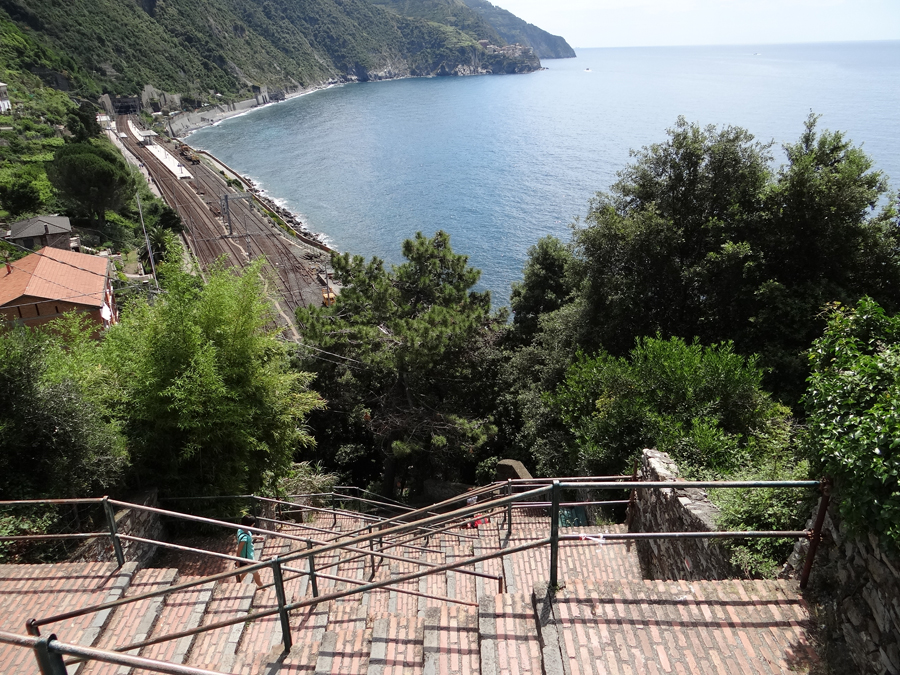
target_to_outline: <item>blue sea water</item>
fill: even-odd
[[[495,306],[507,303],[511,282],[520,279],[528,248],[547,233],[568,240],[570,223],[586,214],[590,197],[610,187],[632,150],[662,140],[679,115],[698,123],[743,126],[762,141],[775,140],[775,164],[783,163],[782,143],[797,141],[810,110],[821,115],[820,128],[844,131],[890,177],[893,190],[900,186],[900,41],[884,42],[705,47],[578,49],[576,59],[543,61],[547,70],[527,75],[395,80],[331,88],[269,106],[194,133],[190,140],[258,183],[272,197],[300,216],[339,250],[401,263],[400,244],[419,230],[429,235],[442,228],[451,234],[454,250],[469,255],[470,263],[483,270],[479,288],[491,290]]]

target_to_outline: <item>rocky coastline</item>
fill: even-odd
[[[174,138],[185,138],[193,132],[216,124],[229,118],[245,114],[264,107],[333,87],[352,83],[428,77],[461,77],[497,74],[527,74],[544,69],[531,48],[516,44],[503,47],[482,44],[486,59],[467,64],[459,63],[452,67],[442,64],[434,71],[420,72],[404,64],[390,65],[381,69],[348,74],[307,87],[302,87],[292,91],[280,91],[277,96],[270,97],[264,88],[255,97],[234,103],[223,104],[193,112],[184,112],[165,118],[163,122],[169,135]]]
[[[305,244],[326,253],[330,253],[335,250],[328,245],[325,234],[310,230],[299,215],[279,205],[255,184],[253,180],[241,174],[207,151],[191,148],[193,152],[206,158],[229,178],[236,179],[242,183],[247,192],[251,193],[256,201],[282,221],[284,225],[292,235]]]

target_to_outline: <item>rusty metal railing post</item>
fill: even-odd
[[[333,522],[332,527],[336,527],[337,517],[336,510],[335,495],[333,491],[329,494],[331,494],[331,506],[333,517]]]
[[[637,490],[633,488],[630,494],[625,523],[626,528],[630,529],[631,522],[632,522],[637,494]],[[631,478],[632,482],[637,482],[637,475],[639,462],[636,458],[633,462],[633,472]]]
[[[285,653],[289,652],[292,646],[292,639],[289,618],[289,614],[286,608],[287,602],[284,589],[283,578],[280,559],[277,555],[272,561],[272,566],[274,585],[278,606],[283,638],[284,649]]]
[[[311,582],[313,597],[318,597],[318,590],[315,569],[314,554],[310,553],[307,557],[308,561],[310,584]],[[313,549],[313,544],[312,540],[307,540],[307,549]]]
[[[558,480],[554,480],[552,485],[551,498],[551,518],[550,541],[550,574],[549,585],[550,589],[555,590],[558,586],[558,560],[559,538],[559,520],[560,484]]]
[[[35,655],[41,675],[67,675],[67,670],[61,654],[56,652],[50,651],[48,642],[57,640],[56,634],[52,634],[47,638],[42,638],[37,641],[34,646]]]
[[[506,510],[507,526],[507,537],[511,537],[512,531],[512,502],[508,502]],[[512,486],[511,479],[507,479],[506,492],[506,496],[512,496]]]
[[[822,494],[820,498],[818,511],[812,532],[810,534],[810,544],[801,576],[800,583],[800,589],[804,590],[807,586],[812,567],[819,543],[821,539],[821,533],[830,499],[831,483],[829,477],[822,480],[821,488]]]
[[[104,496],[102,502],[106,517],[118,566],[121,568],[125,563],[124,555],[122,549],[120,540],[117,531],[115,520],[115,516],[112,508],[108,501],[108,496]]]

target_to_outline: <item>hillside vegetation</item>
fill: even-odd
[[[149,84],[160,90],[189,96],[200,106],[218,92],[226,98],[245,96],[256,86],[283,89],[304,87],[331,80],[352,81],[402,76],[486,72],[526,72],[540,67],[538,61],[523,63],[500,54],[486,54],[471,33],[421,18],[408,18],[361,0],[215,0],[144,0],[137,2],[114,0],[51,0],[37,4],[19,0],[0,0],[0,17],[7,17],[91,75],[104,90],[115,95],[135,95]]]
[[[492,44],[500,46],[505,45],[505,41],[489,22],[478,13],[469,8],[462,0],[371,0],[374,4],[406,17],[417,18],[454,27],[476,40],[487,40]]]

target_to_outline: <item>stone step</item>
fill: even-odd
[[[382,615],[373,620],[371,647],[367,675],[421,675],[424,668],[424,633],[425,619],[421,617]]]
[[[543,671],[540,638],[538,633],[532,594],[504,594],[482,597],[479,604],[479,616],[480,667],[482,675],[529,674],[541,675]]]
[[[480,579],[474,576],[451,570],[443,574],[447,597],[470,602],[476,602],[478,585]],[[475,553],[475,547],[471,542],[467,542],[462,545],[444,545],[444,560],[448,564],[472,557]],[[474,566],[470,566],[465,569],[474,570]]]
[[[363,627],[362,629],[351,629],[326,632],[320,645],[315,670],[316,675],[330,675],[336,673],[343,675],[366,675],[368,669],[369,657],[371,651],[372,629]],[[365,617],[362,624],[365,625]]]
[[[553,604],[553,621],[558,632],[560,650],[567,675],[597,674],[612,672],[719,673],[735,675],[759,674],[766,675],[803,671],[816,663],[817,659],[806,638],[806,628],[809,621],[805,602],[785,584],[744,580],[675,582],[651,581],[588,581],[574,580],[559,591]]]
[[[230,672],[233,667],[245,624],[239,623],[199,634],[195,640],[186,663],[196,667]],[[203,626],[247,614],[250,609],[254,594],[258,590],[250,577],[245,577],[243,584],[228,581],[217,583],[211,600],[203,618]]]
[[[156,638],[196,628],[201,624],[207,608],[212,599],[215,583],[212,582],[168,594],[165,599],[158,619],[149,637]],[[183,664],[195,639],[194,635],[147,646],[140,651],[139,656],[179,664]],[[184,576],[177,579],[177,583],[186,583],[200,579],[198,577]]]
[[[232,672],[250,675],[257,673],[264,663],[277,658],[283,651],[283,636],[280,615],[277,614],[255,620],[245,626]],[[278,608],[276,592],[273,586],[256,591],[251,609],[253,613]],[[287,578],[284,585],[287,603],[303,597],[300,578]],[[299,618],[306,613],[302,610],[294,611],[292,619]],[[296,640],[298,631],[292,629],[292,639]],[[269,582],[267,578],[263,582]]]
[[[108,650],[145,640],[149,637],[161,612],[165,602],[165,596],[160,595],[124,605],[115,609],[110,620],[94,646]],[[125,598],[164,589],[171,586],[177,577],[177,569],[146,569],[137,571],[125,593]],[[81,671],[85,675],[127,675],[131,669],[93,660],[85,664]]]
[[[441,607],[431,607],[425,610],[423,639],[424,643],[423,675],[451,674],[456,675],[477,675],[480,671],[480,664],[478,630],[478,613],[475,607],[445,605]]]
[[[259,560],[267,560],[277,556],[282,557],[286,555],[292,551],[292,544],[299,544],[299,542],[292,542],[291,540],[275,536],[266,536],[260,553]]]
[[[25,623],[28,619],[45,617],[120,599],[130,583],[136,567],[136,563],[128,563],[120,569],[113,563],[62,563],[50,565],[0,565],[0,629],[19,634],[26,634]],[[41,635],[55,634],[63,642],[91,645],[97,640],[114,610],[101,611],[41,627]],[[39,673],[33,651],[0,643],[0,662],[5,672],[27,675]]]

